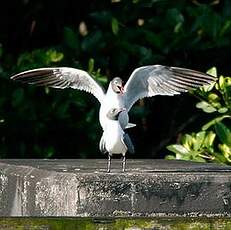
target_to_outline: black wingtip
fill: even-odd
[[[23,82],[24,82],[24,81],[28,83],[30,81],[36,80],[34,79],[36,78],[40,78],[40,79],[51,75],[53,72],[53,70],[51,69],[35,69],[33,70],[29,70],[22,72],[21,72],[10,77],[11,80],[17,80]]]
[[[189,76],[198,78],[198,77],[211,82],[215,81],[219,78],[218,77],[211,75],[210,74],[195,70],[183,68],[177,67],[171,67],[172,70],[177,74],[181,74]]]

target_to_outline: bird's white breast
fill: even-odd
[[[108,122],[107,126],[104,132],[105,142],[105,146],[107,150],[110,154],[125,154],[127,150],[127,149],[126,145],[122,141],[124,133],[118,121],[114,121],[110,120],[110,122]]]

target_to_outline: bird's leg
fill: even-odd
[[[125,172],[126,163],[126,159],[125,154],[122,158],[122,171]]]
[[[109,173],[110,172],[111,164],[111,157],[109,153],[108,155],[108,165],[107,172]]]

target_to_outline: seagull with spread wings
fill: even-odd
[[[171,67],[160,65],[151,65],[149,66],[143,66],[135,69],[132,73],[125,85],[123,85],[122,79],[118,77],[112,79],[105,94],[104,89],[85,71],[78,69],[66,67],[43,68],[35,69],[19,73],[11,77],[11,79],[40,86],[46,86],[54,88],[69,88],[81,90],[91,93],[97,98],[101,105],[100,107],[99,116],[100,123],[104,131],[109,129],[107,125],[111,123],[111,119],[108,116],[108,112],[113,109],[123,109],[119,113],[118,120],[122,130],[135,126],[134,124],[129,123],[128,113],[135,102],[142,98],[155,96],[156,95],[166,95],[170,96],[179,94],[204,85],[208,85],[214,82],[216,78],[210,75],[197,71],[189,69],[176,67]],[[119,135],[110,135],[114,137]]]

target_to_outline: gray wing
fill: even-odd
[[[175,95],[201,86],[210,84],[216,80],[216,77],[200,72],[188,69],[176,67],[170,67],[159,65],[153,65],[149,66],[145,66],[135,69],[131,75],[124,88],[125,92],[125,99],[126,109],[129,111],[133,104],[139,99],[146,97],[151,97],[155,95]]]
[[[129,154],[130,153],[134,153],[135,151],[133,144],[128,134],[126,132],[123,136],[122,142],[127,146]]]
[[[40,86],[46,86],[54,88],[58,88],[62,89],[67,88],[71,88],[85,91],[90,93],[94,95],[101,103],[104,97],[104,91],[102,87],[85,71],[73,68],[63,67],[57,68],[41,68],[22,72],[11,77],[11,79],[20,81],[24,83],[32,84]]]

